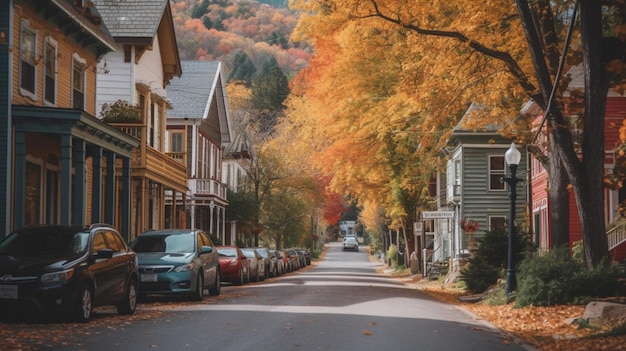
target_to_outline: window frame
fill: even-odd
[[[174,131],[170,132],[170,150],[168,151],[175,153],[181,153],[185,150],[183,149],[184,141],[184,131]]]
[[[44,39],[44,53],[43,78],[44,76],[43,85],[43,100],[46,105],[55,106],[57,105],[57,88],[58,84],[57,63],[58,42],[49,36]],[[53,95],[51,101],[48,95],[49,83],[53,84],[50,91]],[[49,47],[52,52],[47,52]]]
[[[87,68],[86,60],[75,53],[72,57],[72,65],[71,88],[71,104],[72,108],[77,109],[85,110],[86,100],[86,66]],[[77,103],[77,98],[76,93],[82,93],[82,101],[80,101],[80,107]],[[80,76],[78,80],[76,76],[77,68],[80,68]],[[76,89],[76,83],[80,81],[80,85],[81,90]]]
[[[506,189],[505,183],[501,180],[506,176],[506,163],[504,155],[488,155],[488,163],[487,161],[488,169],[488,191],[505,191]],[[493,165],[492,160],[497,158],[497,159],[501,159],[502,169],[493,169],[492,166]],[[496,178],[499,181],[495,181]]]
[[[20,24],[19,58],[19,90],[21,95],[36,101],[37,97],[37,52],[38,32],[30,26],[29,21],[23,20]],[[30,87],[24,87],[25,71],[26,68],[32,69],[32,81],[28,81],[32,84],[32,91],[29,91]],[[31,47],[32,53],[30,54],[24,52],[25,44],[25,38],[32,36],[32,43]],[[31,66],[27,67],[25,65]]]
[[[507,227],[507,223],[508,217],[504,215],[491,215],[488,217],[489,229],[490,231],[494,232],[501,228],[497,228],[496,229],[496,225],[495,225],[493,220],[498,219],[502,220],[502,231],[506,233]]]

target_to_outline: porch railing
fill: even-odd
[[[619,225],[610,229],[607,233],[607,237],[609,250],[611,250],[618,246],[620,244],[626,241],[626,225]]]
[[[225,200],[227,199],[227,189],[226,185],[214,179],[188,179],[188,187],[191,193],[195,195],[214,196],[218,197]]]

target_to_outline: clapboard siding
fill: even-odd
[[[508,217],[510,206],[509,192],[505,190],[489,190],[489,174],[488,161],[490,155],[503,156],[511,144],[493,144],[477,145],[473,144],[462,148],[461,156],[462,162],[461,197],[460,217],[476,220],[480,223],[480,229],[475,234],[481,234],[490,228],[488,221],[490,216],[501,216]],[[525,192],[519,183],[517,191],[516,212],[519,219],[524,210]],[[523,156],[517,171],[520,176],[526,168],[526,154],[522,152]]]

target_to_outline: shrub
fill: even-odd
[[[461,270],[461,278],[466,284],[469,291],[475,293],[480,293],[496,283],[499,278],[503,277],[504,268],[507,266],[508,256],[508,234],[501,231],[487,231],[485,235],[476,238],[477,243],[477,247],[472,250],[472,255],[468,260],[468,265]],[[522,260],[529,248],[528,234],[520,232],[515,236],[514,251],[514,263],[515,265]]]
[[[109,123],[142,123],[142,110],[139,106],[135,106],[131,105],[127,102],[122,100],[118,100],[112,104],[103,103],[102,109],[100,115],[103,121]]]
[[[607,264],[598,266],[595,270],[587,270],[582,262],[571,255],[567,247],[556,248],[549,252],[542,255],[533,255],[524,260],[520,266],[518,277],[518,292],[516,300],[516,307],[521,307],[529,305],[540,306],[546,306],[571,303],[577,301],[583,301],[582,297],[602,297],[613,296],[620,293],[623,288],[619,280],[620,272]]]
[[[465,283],[468,291],[475,293],[480,293],[496,283],[501,274],[501,270],[488,263],[486,259],[477,255],[470,258],[467,266],[461,270],[461,278]]]

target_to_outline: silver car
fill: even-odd
[[[344,238],[343,243],[343,251],[347,250],[351,250],[358,251],[358,241],[356,237],[352,236],[348,236]]]

